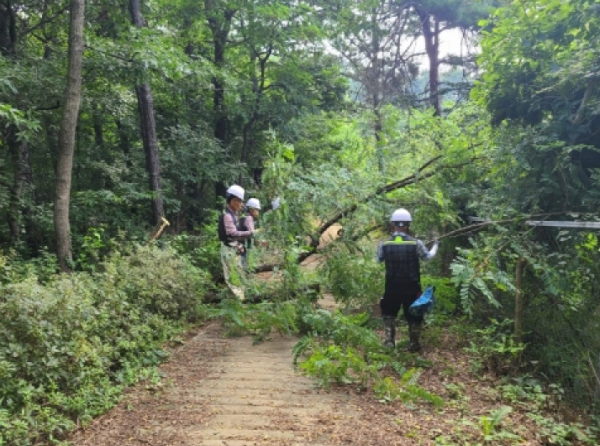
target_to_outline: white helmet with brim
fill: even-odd
[[[251,208],[259,210],[261,209],[260,202],[259,200],[255,198],[252,198],[247,201],[246,206],[247,208]]]
[[[411,215],[407,210],[403,208],[398,208],[400,209],[395,210],[392,215],[390,219],[390,222],[397,223],[408,223],[412,222],[412,219]]]
[[[245,193],[244,189],[240,186],[234,184],[228,188],[226,192],[227,196],[234,196],[242,200],[244,199],[244,195]]]

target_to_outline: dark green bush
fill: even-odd
[[[0,445],[29,445],[44,439],[59,437],[77,421],[84,423],[113,405],[118,400],[122,387],[133,382],[164,359],[163,343],[180,331],[186,322],[197,319],[202,313],[202,299],[208,275],[169,249],[161,250],[149,247],[134,247],[128,255],[114,254],[104,264],[102,273],[78,273],[57,276],[42,285],[33,275],[18,283],[3,285],[0,289],[0,405]]]
[[[198,236],[194,236],[187,234],[180,234],[176,236],[171,240],[171,244],[178,253],[188,256],[194,265],[210,273],[213,278],[221,277],[223,273],[220,255],[220,242],[217,236],[217,232],[216,223],[217,217],[215,214],[215,223],[202,226],[202,235]]]

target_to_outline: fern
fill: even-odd
[[[403,402],[412,401],[422,400],[428,402],[432,404],[437,408],[444,406],[444,400],[440,397],[426,390],[422,387],[417,385],[409,385],[404,388],[400,398]]]
[[[377,378],[373,389],[377,398],[382,402],[389,402],[398,399],[405,403],[409,403],[417,401],[425,401],[430,403],[437,407],[441,407],[444,403],[443,399],[419,386],[415,381],[419,375],[415,369],[411,369],[404,374],[401,378],[400,383],[396,382],[389,377]]]
[[[301,316],[308,335],[304,336],[293,349],[294,365],[298,364],[301,356],[306,358],[300,362],[300,367],[307,375],[315,377],[325,387],[329,387],[333,381],[342,384],[355,384],[365,388],[372,381],[375,395],[380,401],[385,402],[397,399],[407,402],[419,400],[431,403],[438,407],[443,404],[443,400],[419,386],[418,381],[421,372],[415,366],[407,370],[406,365],[399,361],[398,354],[383,350],[376,334],[366,327],[370,318],[365,313],[349,316],[337,312],[333,313],[318,310]],[[388,376],[382,376],[382,369],[394,370],[399,376],[398,382]]]

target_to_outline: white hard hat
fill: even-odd
[[[255,198],[252,198],[248,200],[245,207],[252,208],[259,210],[261,209],[260,202],[259,200]]]
[[[241,186],[237,185],[234,184],[227,189],[226,194],[228,195],[232,195],[239,198],[243,201],[245,192],[244,190]]]
[[[390,219],[390,222],[411,222],[412,220],[411,214],[405,209],[404,208],[400,208],[396,210],[395,210],[392,215]]]

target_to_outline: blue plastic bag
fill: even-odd
[[[410,306],[409,311],[410,314],[416,316],[424,316],[425,314],[433,309],[435,301],[434,296],[435,286],[429,286],[414,303]]]

